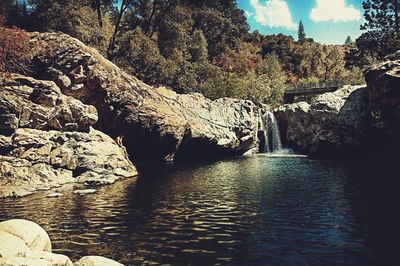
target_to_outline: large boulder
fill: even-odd
[[[12,219],[0,223],[0,265],[9,266],[74,266],[122,266],[124,265],[113,260],[100,256],[86,256],[74,263],[66,256],[61,254],[56,254],[51,252],[51,241],[46,231],[40,226],[32,221],[20,219]]]
[[[27,195],[37,190],[42,190],[60,186],[65,183],[76,182],[88,185],[110,184],[123,177],[137,176],[137,171],[128,158],[125,148],[103,133],[95,130],[90,126],[97,122],[97,109],[93,106],[84,104],[75,98],[62,94],[58,86],[53,81],[45,81],[19,75],[13,74],[3,79],[0,88],[0,120],[5,123],[0,123],[0,197]]]
[[[99,120],[95,127],[114,137],[123,136],[129,152],[137,160],[149,159],[154,160],[171,160],[178,158],[202,157],[207,158],[225,155],[242,154],[257,145],[257,134],[260,123],[260,109],[250,101],[223,99],[212,101],[198,94],[180,95],[166,88],[154,88],[125,73],[116,66],[102,57],[98,52],[70,36],[60,33],[32,33],[31,44],[36,52],[34,69],[36,77],[54,81],[61,89],[64,94],[74,97],[87,104],[94,105],[99,113]]]
[[[123,266],[123,264],[117,262],[108,258],[107,258],[100,256],[86,256],[84,257],[83,257],[76,262],[75,261],[74,266]]]
[[[38,190],[49,189],[67,183],[77,182],[88,185],[110,184],[121,178],[132,177],[137,175],[136,169],[129,160],[124,149],[116,144],[112,139],[103,133],[93,129],[88,132],[71,132],[45,131],[23,128],[16,131],[8,143],[7,152],[0,156],[0,197],[15,196],[22,196]]]
[[[23,241],[29,249],[39,251],[44,251],[51,252],[52,250],[50,239],[46,231],[41,227],[35,223],[31,221],[20,219],[12,219],[0,223],[0,232],[7,233]],[[23,248],[19,240],[11,242],[13,243],[21,248]],[[5,245],[4,241],[1,245]],[[5,255],[1,257],[6,257]]]
[[[29,250],[29,249],[24,240],[14,235],[4,231],[0,231],[0,258],[15,256],[23,254],[27,251]]]
[[[306,102],[300,102],[292,104],[283,105],[275,110],[275,114],[282,130],[284,139],[287,145],[302,153],[332,156],[330,155],[345,154],[349,155],[360,151],[368,136],[367,132],[369,121],[367,89],[362,86],[345,86],[337,91],[320,95],[317,99],[310,104]]]
[[[371,68],[366,74],[366,79],[368,90],[369,109],[371,116],[371,127],[376,135],[376,140],[385,140],[389,146],[400,146],[400,66],[399,53],[395,57],[397,60],[383,62]]]

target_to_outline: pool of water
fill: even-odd
[[[323,161],[292,157],[245,156],[213,163],[172,166],[145,166],[138,180],[124,180],[111,186],[100,188],[96,194],[78,195],[68,191],[58,198],[47,198],[45,192],[18,199],[0,199],[0,221],[13,218],[23,218],[32,220],[43,226],[49,232],[55,252],[67,254],[73,261],[85,255],[103,255],[129,265],[177,264],[206,265],[212,264],[247,265],[396,265],[400,249],[400,220],[398,187],[385,182],[385,175],[390,175],[381,169],[370,170],[370,165],[363,162],[345,162]]]

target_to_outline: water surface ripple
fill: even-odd
[[[176,264],[207,265],[211,264],[248,265],[391,265],[400,250],[400,216],[397,208],[399,197],[387,187],[377,187],[372,175],[377,174],[365,170],[362,164],[312,160],[305,158],[270,158],[263,156],[237,158],[210,164],[160,167],[148,166],[137,182],[125,180],[99,190],[97,194],[87,195],[78,195],[68,192],[58,198],[45,198],[46,192],[18,199],[0,199],[0,220],[15,218],[27,218],[40,224],[49,232],[55,252],[66,254],[75,260],[84,255],[95,254],[106,256],[130,265]]]

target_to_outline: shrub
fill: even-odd
[[[0,24],[0,72],[17,73],[21,73],[26,74],[29,70],[28,64],[30,57],[30,50],[28,44],[30,38],[28,32],[14,27],[10,28],[6,27],[2,24]]]

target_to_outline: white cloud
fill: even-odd
[[[297,25],[293,22],[291,14],[288,6],[285,0],[266,0],[265,4],[260,3],[258,0],[250,0],[251,6],[255,9],[255,13],[254,17],[256,21],[262,25],[272,27],[283,27],[292,30],[297,30]]]
[[[346,5],[345,0],[316,0],[317,5],[311,11],[310,18],[315,22],[328,21],[341,22],[352,21],[356,21],[361,19],[361,12],[352,5]]]

